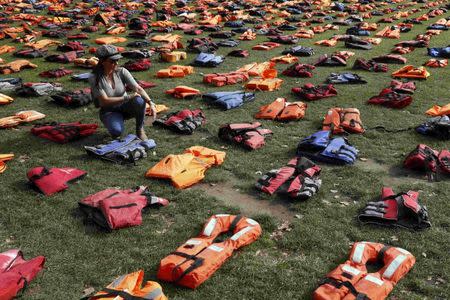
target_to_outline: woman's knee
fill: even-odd
[[[133,102],[132,103],[134,107],[142,109],[143,108],[145,108],[145,103],[146,105],[145,100],[141,97],[136,97],[132,99]]]
[[[107,128],[111,136],[116,137],[117,137],[121,136],[124,130],[124,128],[123,124],[120,124],[116,123],[114,124],[110,124]]]

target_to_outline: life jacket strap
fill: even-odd
[[[347,288],[356,298],[355,300],[371,300],[366,294],[358,292],[351,282],[347,281],[339,281],[335,279],[331,278],[325,278],[320,284],[320,285],[329,284],[339,289],[343,286]]]

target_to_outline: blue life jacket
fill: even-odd
[[[447,31],[448,29],[446,25],[438,24],[433,24],[429,26],[428,25],[427,29],[434,30],[442,30]]]
[[[114,140],[107,144],[94,146],[86,146],[84,147],[87,153],[103,159],[119,163],[133,163],[138,160],[142,158],[147,157],[146,151],[156,147],[156,143],[151,139],[144,141],[140,140],[136,135],[130,134],[122,139],[118,139]]]
[[[88,81],[92,74],[91,72],[86,72],[88,73],[84,73],[73,75],[71,77],[73,80]]]
[[[446,47],[444,47],[438,48],[440,47],[432,48],[428,48],[428,55],[432,57],[437,57],[450,58],[450,46]]]
[[[305,156],[311,159],[328,163],[337,164],[353,164],[357,158],[358,150],[348,143],[346,139],[341,137],[333,138],[331,136],[331,131],[319,131],[300,141],[297,147],[297,156]]]
[[[430,118],[424,123],[416,127],[416,131],[421,134],[433,136],[446,140],[450,139],[450,117],[445,115],[446,116],[441,116]]]
[[[228,21],[224,23],[224,27],[229,27],[234,28],[243,27],[245,25],[244,21],[240,20],[236,20],[238,21]]]
[[[224,57],[215,55],[210,53],[206,53],[202,52],[203,53],[199,53],[192,64],[192,65],[196,66],[205,67],[215,67],[219,65],[224,61]]]
[[[255,93],[247,93],[243,91],[235,91],[233,92],[218,92],[206,94],[202,95],[202,99],[205,100],[214,105],[217,105],[227,110],[241,106],[243,103],[253,101],[255,100]]]
[[[332,73],[328,76],[327,81],[328,83],[337,84],[361,84],[368,83],[358,75],[353,73],[345,72],[341,73]]]

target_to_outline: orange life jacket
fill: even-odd
[[[350,300],[361,299],[382,300],[386,298],[401,278],[406,275],[415,263],[415,257],[409,252],[401,248],[386,246],[384,244],[368,242],[356,242],[353,246],[348,260],[329,273],[321,286],[314,291],[313,296],[313,300]],[[384,265],[379,271],[372,273],[368,273],[365,263],[378,261]]]
[[[90,58],[77,58],[73,60],[74,65],[77,66],[87,68],[92,68],[97,65],[98,61],[98,58],[96,57],[92,57]]]
[[[140,300],[169,300],[163,293],[161,286],[156,282],[148,280],[142,288],[142,284],[144,279],[144,270],[139,270],[139,271],[121,276],[117,278],[105,288],[93,296],[82,299],[95,300],[131,299]]]
[[[19,59],[6,64],[0,65],[0,73],[3,74],[8,74],[20,72],[22,69],[29,68],[37,68],[37,65],[31,63],[27,60],[23,59]]]
[[[3,105],[11,103],[15,100],[11,97],[0,93],[0,105]]]
[[[291,103],[287,102],[285,98],[277,98],[276,100],[269,104],[261,107],[259,112],[255,116],[255,118],[260,119],[267,119],[284,121],[293,120],[297,120],[303,118],[306,112],[307,105],[302,102],[295,102]]]
[[[324,46],[331,47],[335,46],[337,44],[337,40],[330,39],[328,40],[320,40],[315,42],[314,44],[316,45],[320,45]]]
[[[204,20],[199,21],[198,24],[203,25],[216,25],[222,21],[222,17],[219,15],[217,15],[212,18],[211,18]]]
[[[252,40],[256,39],[256,32],[255,34],[252,30],[248,30],[242,34],[239,38],[241,40]]]
[[[50,46],[62,44],[62,42],[54,40],[48,39],[44,39],[42,40],[26,43],[25,46],[31,47],[31,48],[39,50],[40,49],[46,48]]]
[[[170,52],[162,52],[160,55],[161,59],[166,62],[172,62],[170,63],[176,62],[180,60],[183,60],[187,58],[187,56],[186,52],[180,51],[174,51]]]
[[[215,150],[200,146],[194,146],[185,150],[185,153],[177,155],[172,154],[167,156],[147,171],[145,176],[148,178],[153,178],[170,179],[175,187],[181,189],[186,188],[202,180],[205,176],[204,174],[206,170],[213,166],[222,164],[225,157],[225,152]]]
[[[15,114],[15,115],[3,118],[0,118],[0,128],[8,128],[16,126],[22,123],[30,122],[41,119],[45,117],[45,115],[39,112],[32,110],[28,110],[30,111],[22,111]]]
[[[282,79],[276,78],[278,72],[274,69],[267,69],[262,72],[262,77],[260,78],[255,78],[246,83],[244,86],[246,89],[251,90],[272,91],[276,90],[280,88],[283,81]]]
[[[203,78],[203,82],[205,83],[209,83],[219,87],[222,86],[227,85],[231,85],[249,80],[249,76],[247,72],[232,72],[228,73],[219,73],[205,74]]]
[[[426,114],[432,116],[439,116],[450,115],[450,102],[449,104],[442,106],[435,105],[431,108],[426,111]]]
[[[252,47],[253,50],[270,50],[276,48],[280,46],[280,44],[275,42],[264,42],[259,44],[258,44]]]
[[[14,158],[14,154],[0,154],[0,174],[2,173],[6,170],[7,166],[6,167],[6,162]]]
[[[400,29],[397,28],[392,30],[390,26],[386,26],[385,28],[375,34],[375,36],[379,37],[383,37],[396,39],[400,38]]]
[[[103,37],[95,39],[95,43],[98,44],[102,45],[105,44],[109,44],[122,43],[127,41],[127,39],[123,37],[111,36],[112,37],[107,36],[109,37]]]
[[[193,289],[197,287],[210,277],[233,253],[236,250],[257,240],[262,232],[260,225],[252,219],[238,215],[218,214],[209,218],[205,224],[201,233],[196,237],[192,238],[187,241],[174,252],[161,260],[157,276],[161,280],[172,282]],[[230,238],[220,242],[213,242],[219,235],[228,232],[233,234]]]
[[[202,94],[201,93],[198,89],[196,89],[186,86],[178,86],[174,88],[168,90],[164,93],[174,96],[176,98],[181,98],[183,99],[187,97],[192,97],[198,95]]]
[[[167,21],[158,21],[151,23],[151,27],[164,27],[162,28],[168,27],[172,27],[176,26],[176,24],[170,21],[166,20]]]
[[[448,60],[446,59],[440,59],[442,60],[436,59],[431,59],[425,63],[424,66],[427,66],[437,68],[437,67],[442,68],[447,66],[448,64]]]
[[[295,37],[302,38],[312,39],[313,38],[315,34],[313,30],[307,29],[301,29],[295,33],[294,34]]]
[[[121,34],[126,32],[126,27],[122,26],[113,25],[113,26],[107,29],[106,29],[105,33],[110,35],[114,35]]]
[[[392,73],[392,77],[397,78],[404,78],[423,79],[427,79],[430,75],[430,73],[423,66],[417,67],[417,68],[411,65],[407,65]]]
[[[364,129],[361,122],[360,115],[360,111],[355,108],[332,108],[328,110],[328,111],[324,119],[323,124],[323,130],[332,130],[334,134],[340,134],[345,132],[354,133],[364,133]]]
[[[13,52],[17,49],[13,46],[5,45],[1,45],[3,46],[0,46],[0,54],[9,53],[9,52]]]
[[[191,66],[173,65],[166,69],[162,69],[157,72],[157,77],[160,78],[174,78],[183,77],[190,74],[194,73],[194,68]]]
[[[271,59],[269,60],[272,62],[286,64],[294,63],[299,61],[298,57],[293,56],[290,54],[288,54],[286,55],[274,57]]]
[[[169,43],[177,41],[179,41],[181,37],[180,35],[172,34],[168,34],[164,35],[156,35],[151,38],[151,41],[160,42],[165,42]]]

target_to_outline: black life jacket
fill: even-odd
[[[202,110],[198,109],[194,110],[184,109],[185,110],[170,113],[160,118],[155,120],[154,124],[162,126],[170,129],[176,132],[184,134],[192,134],[195,130],[201,126],[206,123],[206,118]]]

